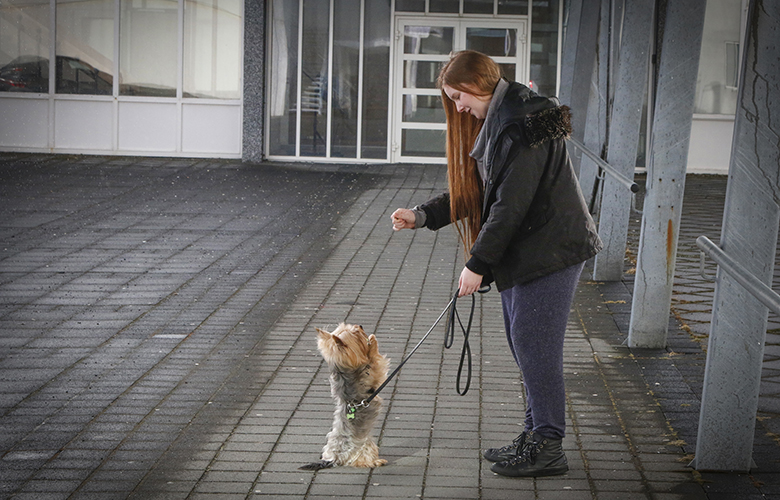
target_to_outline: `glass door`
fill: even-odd
[[[503,76],[512,81],[526,82],[528,74],[526,32],[527,20],[498,21],[486,20],[460,21],[452,19],[410,19],[398,18],[396,22],[396,37],[394,75],[393,138],[391,156],[393,162],[445,163],[446,122],[440,90],[436,88],[436,81],[440,68],[449,58],[451,52],[467,49],[479,51],[491,56],[502,68]]]

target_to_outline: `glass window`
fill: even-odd
[[[174,0],[120,0],[120,95],[176,97],[178,58],[177,42],[178,36],[178,2]]]
[[[429,12],[434,13],[459,13],[460,4],[460,0],[429,0]]]
[[[331,156],[357,158],[357,122],[359,45],[360,37],[360,0],[336,0],[334,7],[333,77],[331,97],[331,111],[332,115],[331,132]]]
[[[436,83],[440,70],[444,62],[424,61],[404,61],[404,88],[432,89],[436,88]]]
[[[364,53],[361,154],[361,158],[382,159],[387,158],[388,124],[389,67],[391,11],[389,0],[372,0],[365,2],[364,27]]]
[[[498,0],[498,15],[528,15],[528,0]],[[550,2],[545,2],[545,8],[547,8]],[[551,0],[554,2],[557,4],[557,0]],[[538,2],[534,2],[535,5]]]
[[[302,156],[325,156],[326,152],[327,103],[328,95],[328,70],[329,0],[304,0],[303,7],[303,23],[301,83],[301,108],[300,151]]]
[[[403,101],[403,121],[408,122],[442,123],[446,123],[446,116],[442,105],[440,96],[412,96],[406,95]]]
[[[543,96],[554,96],[557,92],[558,34],[559,10],[559,1],[550,1],[548,2],[533,2],[530,66],[530,73],[529,77],[532,89]]]
[[[5,0],[0,3],[0,91],[23,92],[41,92],[45,93],[49,91],[49,17],[50,9],[48,0]]]
[[[395,11],[418,12],[425,12],[425,0],[396,0],[395,7]],[[373,1],[365,3],[373,3]]]
[[[516,65],[509,63],[502,63],[498,65],[500,66],[502,76],[508,80],[508,81],[512,82],[516,81]]]
[[[464,13],[491,14],[493,14],[494,10],[494,0],[464,0]]]
[[[241,95],[240,88],[240,80],[242,59],[241,54],[241,0],[184,0],[184,68],[183,97],[239,99]]]
[[[114,0],[57,0],[56,9],[56,92],[67,94],[86,94],[109,95],[113,94],[114,48]]]
[[[446,131],[441,130],[406,129],[402,131],[402,155],[407,156],[434,157],[442,157],[445,150],[446,140]]]
[[[694,112],[702,114],[722,114],[731,115],[736,113],[737,101],[737,91],[735,83],[735,70],[739,67],[737,54],[734,50],[737,46],[740,39],[741,3],[733,0],[708,0],[706,9],[701,52],[695,95]]]
[[[406,26],[404,32],[404,53],[409,54],[449,54],[453,49],[453,38],[454,28],[450,27],[410,26]]]
[[[517,50],[517,29],[475,28],[467,28],[467,49],[474,50],[494,57],[499,56],[504,56],[515,57]]]
[[[270,82],[270,89],[268,93],[269,133],[269,155],[292,156],[296,154],[295,148],[296,140],[297,78],[297,68],[299,9],[297,3],[292,3],[286,0],[274,0],[272,7],[272,15],[271,72],[273,77]]]

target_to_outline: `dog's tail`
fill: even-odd
[[[303,466],[299,467],[299,470],[317,471],[322,469],[331,468],[335,466],[335,461],[321,460],[320,461],[311,463]]]

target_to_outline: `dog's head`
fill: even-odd
[[[367,335],[361,326],[342,323],[331,333],[317,328],[318,336],[317,345],[324,359],[330,364],[345,369],[354,370],[369,364],[380,357],[376,337],[372,335]]]

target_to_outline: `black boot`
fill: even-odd
[[[510,460],[516,457],[524,447],[525,445],[528,434],[525,430],[518,437],[513,440],[512,444],[504,446],[500,448],[492,448],[488,449],[483,452],[483,457],[489,461],[494,462],[502,462]]]
[[[495,473],[506,476],[519,477],[533,477],[559,475],[568,471],[567,459],[561,447],[562,439],[551,439],[529,431],[525,442],[525,446],[517,456],[509,460],[494,464],[490,469]]]

